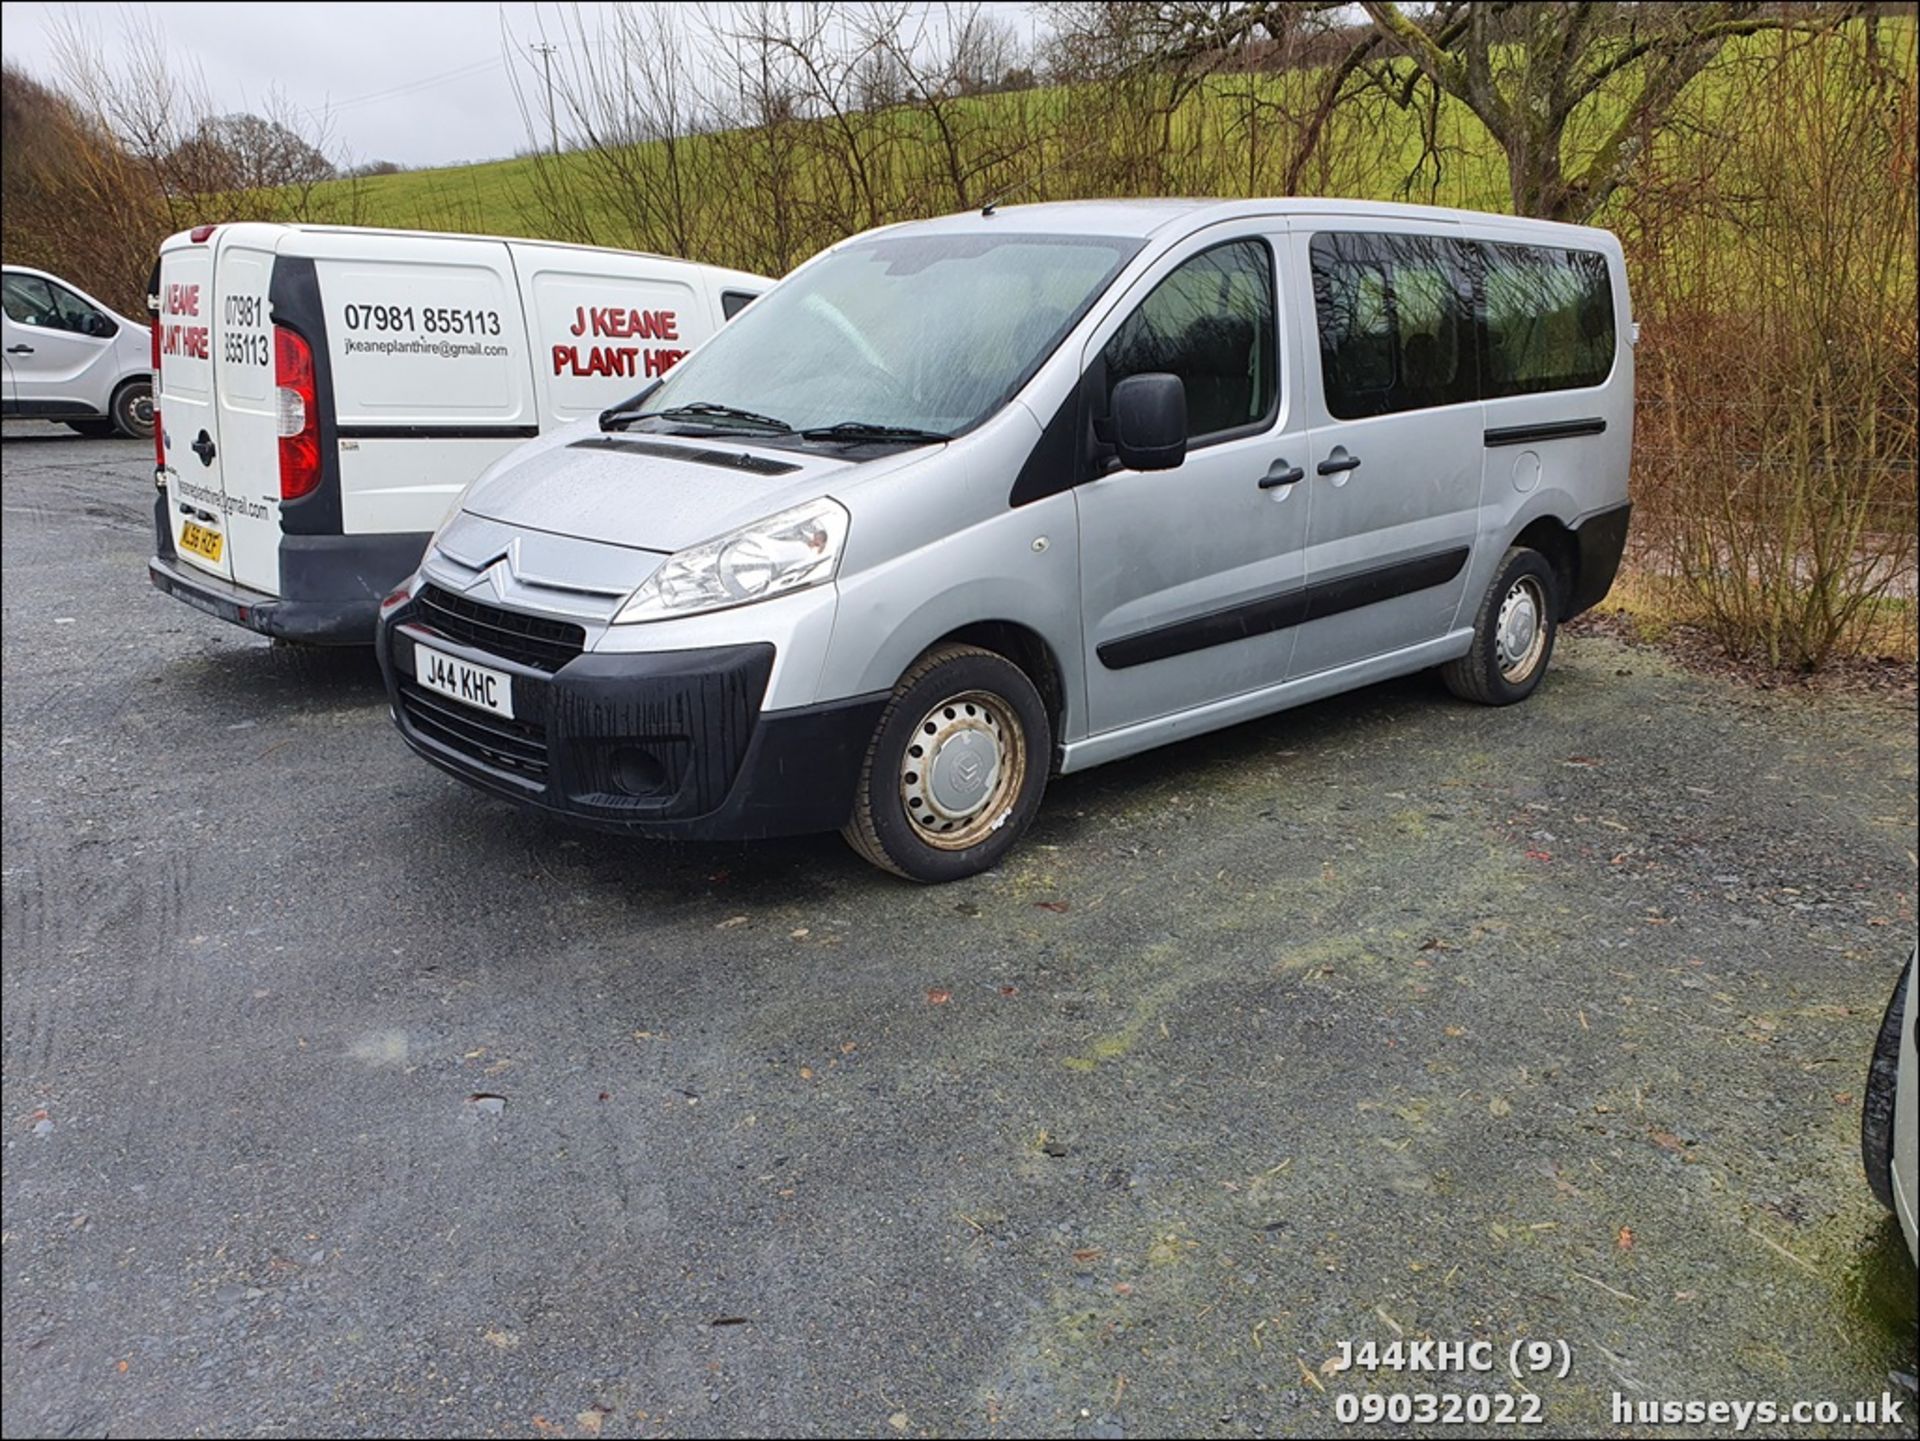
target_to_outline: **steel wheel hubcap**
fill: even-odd
[[[1544,621],[1547,608],[1545,594],[1536,577],[1524,576],[1515,582],[1502,602],[1496,630],[1496,654],[1503,677],[1511,683],[1524,680],[1537,664],[1544,651],[1547,631]]]
[[[963,849],[977,843],[1003,823],[1020,791],[1026,764],[1024,737],[1015,714],[1003,698],[971,690],[944,700],[923,715],[904,751],[900,769],[900,789],[903,806],[923,841],[943,849]]]

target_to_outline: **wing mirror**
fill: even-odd
[[[1111,399],[1111,441],[1120,464],[1134,471],[1152,471],[1178,468],[1184,461],[1188,435],[1187,403],[1182,379],[1171,373],[1152,372],[1128,376],[1114,387]]]

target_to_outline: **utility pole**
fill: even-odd
[[[544,69],[548,112],[550,125],[550,141],[552,152],[557,156],[558,152],[557,131],[551,71],[551,58],[558,47],[552,43],[541,42],[530,45],[530,49],[541,55]]]

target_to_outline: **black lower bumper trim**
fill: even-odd
[[[550,675],[430,633],[404,606],[381,622],[377,647],[399,730],[414,752],[468,784],[578,824],[625,834],[688,839],[753,839],[834,829],[846,823],[869,740],[887,699],[886,693],[773,712],[760,710],[775,654],[765,643],[687,651],[583,655]],[[450,719],[414,680],[416,643],[511,675],[511,720],[446,701],[456,716]]]
[[[1627,503],[1589,515],[1575,530],[1578,553],[1577,574],[1562,619],[1568,619],[1594,607],[1608,594],[1615,579],[1623,556],[1630,523],[1632,504]]]

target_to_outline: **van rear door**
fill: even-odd
[[[205,236],[195,241],[183,235],[167,241],[160,259],[159,369],[154,381],[161,419],[160,450],[174,548],[183,564],[230,580],[233,574],[217,410],[214,393],[214,249]]]
[[[279,593],[280,490],[274,356],[269,291],[278,227],[240,225],[216,232],[212,357],[221,454],[218,460],[227,497],[226,521],[231,575],[238,584],[273,596]]]

